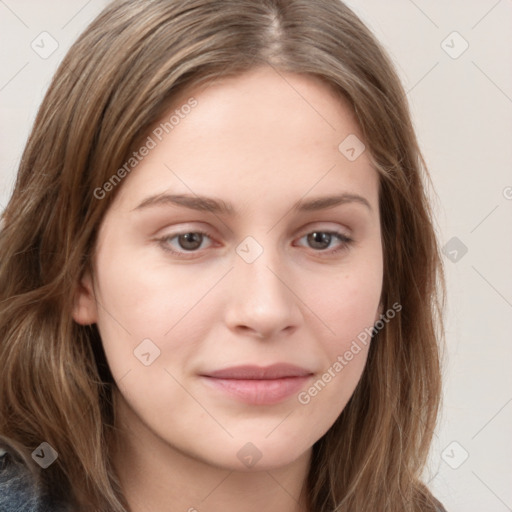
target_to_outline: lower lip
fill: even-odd
[[[209,377],[203,377],[204,381],[214,388],[246,403],[254,405],[269,405],[278,403],[299,392],[311,377],[311,375],[299,377],[289,377],[276,379],[256,380],[224,379]]]

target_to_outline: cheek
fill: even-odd
[[[342,411],[356,387],[364,370],[370,345],[372,329],[378,316],[383,271],[380,253],[376,247],[367,259],[361,258],[357,264],[348,265],[328,278],[324,277],[316,282],[320,285],[315,287],[308,286],[307,302],[323,322],[316,322],[320,330],[314,336],[324,356],[323,370],[309,388],[305,390],[298,400],[313,414],[317,413],[325,418],[324,425],[334,421]]]
[[[350,266],[331,276],[317,280],[317,286],[312,287],[311,283],[303,289],[308,290],[306,301],[322,321],[321,332],[324,346],[331,357],[349,348],[352,340],[356,339],[358,335],[371,329],[378,317],[379,304],[382,288],[382,265],[378,257],[374,261],[354,266]]]
[[[120,324],[136,338],[150,334],[162,336],[184,315],[205,291],[207,279],[195,279],[182,267],[157,264],[153,261],[147,261],[143,254],[127,256],[123,254],[115,254],[114,250],[105,249],[102,258],[97,260],[97,282],[102,284],[97,288],[98,298],[104,309],[103,319],[105,324],[115,321]]]
[[[149,379],[147,384],[151,386],[156,383],[150,380],[156,375],[154,371],[149,372],[136,357],[140,347],[146,347],[159,356],[150,367],[171,368],[186,366],[198,351],[201,340],[207,338],[208,330],[220,316],[214,304],[219,304],[218,289],[215,285],[224,273],[224,269],[206,270],[200,275],[189,266],[169,265],[163,262],[148,261],[144,253],[131,252],[130,256],[115,249],[115,242],[98,254],[96,278],[97,283],[96,290],[99,305],[98,312],[98,326],[111,372],[115,378],[121,377],[129,371],[138,373],[142,370],[144,379]],[[148,344],[148,338],[155,346]]]
[[[184,318],[193,303],[201,296],[200,283],[185,279],[182,273],[178,271],[173,272],[145,263],[143,258],[115,250],[115,242],[99,254],[96,264],[96,283],[96,293],[98,304],[98,326],[111,370],[114,376],[124,374],[134,366],[138,367],[141,363],[135,359],[134,350],[145,340],[150,339],[160,352],[159,363],[167,353],[166,347],[177,337],[171,335],[181,326],[180,319]],[[177,347],[171,347],[174,354]]]
[[[326,291],[311,293],[309,297],[310,303],[315,305],[325,327],[321,335],[316,333],[316,342],[323,355],[323,368],[308,388],[304,389],[298,397],[298,401],[311,416],[323,419],[317,426],[316,436],[322,436],[342,412],[359,382],[365,367],[371,340],[371,334],[378,312],[381,289],[381,274],[377,267],[373,272],[370,270],[343,274],[332,280]]]

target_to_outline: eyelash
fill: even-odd
[[[179,237],[180,236],[188,234],[199,234],[212,239],[211,235],[208,232],[200,230],[194,231],[185,231],[171,234],[156,240],[160,244],[164,251],[183,258],[190,258],[186,255],[193,255],[200,252],[200,250],[186,251],[181,252],[170,248],[169,241]],[[301,239],[313,233],[322,233],[332,235],[338,238],[342,242],[339,248],[332,250],[312,250],[317,253],[319,253],[322,257],[325,255],[332,256],[349,248],[354,241],[353,239],[338,231],[320,230],[314,230],[307,233],[301,237]]]

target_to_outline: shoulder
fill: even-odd
[[[39,512],[41,509],[40,504],[41,500],[39,487],[35,479],[28,468],[16,457],[13,451],[4,445],[0,445],[0,510],[7,512],[13,511],[28,512]]]
[[[0,443],[0,512],[50,512],[65,511],[60,506],[50,500],[44,492],[42,486],[26,464],[18,454],[14,448],[4,443]]]

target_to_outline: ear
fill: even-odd
[[[87,273],[82,277],[74,297],[72,318],[80,325],[89,325],[97,322],[97,305],[94,292],[92,278],[89,272],[85,272]]]

